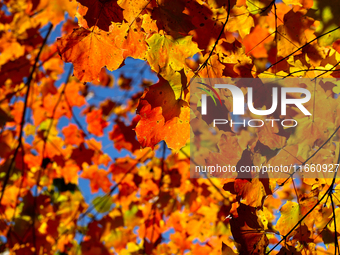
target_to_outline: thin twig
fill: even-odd
[[[288,58],[297,52],[310,44],[318,39],[322,37],[339,29],[340,27],[339,25],[338,27],[327,32],[323,34],[318,36],[305,44],[286,56],[275,63],[271,65],[267,68],[264,70],[266,71],[268,70],[275,65],[276,65],[281,62]]]
[[[287,234],[283,236],[281,240],[274,246],[273,246],[267,254],[269,254],[283,241],[294,231],[296,227],[300,225],[303,220],[317,207],[326,196],[330,194],[333,190],[335,182],[338,169],[336,169],[336,171],[334,173],[333,179],[331,184],[327,190],[324,194],[312,208],[297,222]],[[337,165],[339,165],[340,161],[340,150],[339,153],[337,162]]]
[[[30,74],[26,83],[25,86],[27,86],[27,91],[25,97],[24,107],[20,125],[20,129],[19,133],[18,144],[14,153],[9,167],[6,173],[5,179],[2,188],[0,199],[0,205],[3,198],[6,186],[7,186],[12,168],[14,164],[14,162],[20,147],[22,143],[23,129],[25,122],[25,116],[27,108],[28,98],[30,90],[32,79],[33,81],[33,76],[35,72],[41,53],[43,49],[52,30],[53,26],[54,25],[50,24],[47,34],[45,37],[43,42],[37,55],[35,59],[35,61]]]

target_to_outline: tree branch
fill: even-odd
[[[31,83],[33,79],[33,76],[35,72],[41,53],[43,49],[52,30],[53,26],[54,25],[50,24],[49,27],[48,31],[41,46],[37,56],[36,55],[35,61],[30,74],[26,83],[25,86],[27,86],[27,91],[25,96],[24,107],[20,125],[19,137],[18,140],[19,144],[17,146],[12,159],[9,167],[6,173],[5,179],[2,188],[0,199],[0,205],[3,198],[5,189],[8,183],[10,175],[10,173],[14,164],[17,154],[22,143],[23,129],[25,122],[25,117],[27,108],[28,98],[30,90]]]

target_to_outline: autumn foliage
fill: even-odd
[[[231,176],[226,178],[190,178],[190,132],[196,132],[202,141],[215,142],[209,158],[201,158],[202,163],[221,160],[225,163],[278,164],[305,166],[309,164],[339,164],[340,146],[339,66],[340,60],[340,3],[336,0],[114,0],[5,0],[0,3],[0,220],[1,254],[165,254],[340,254],[338,239],[340,231],[340,197],[336,173],[330,178],[302,178],[293,174],[285,178],[267,178]],[[196,131],[203,120],[193,115],[190,106],[191,80],[198,78],[334,78],[328,82],[311,87],[312,99],[306,106],[314,115],[306,117],[291,109],[290,115],[299,120],[299,125],[293,129],[266,126],[256,131],[246,128],[236,131],[220,129],[214,139]],[[262,94],[255,101],[259,109],[264,106],[268,95]],[[226,94],[221,101],[230,112],[231,100]]]

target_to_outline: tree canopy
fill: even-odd
[[[126,254],[340,254],[338,241],[340,200],[337,173],[340,157],[340,106],[339,102],[340,84],[340,6],[337,0],[118,0],[5,0],[0,3],[0,250],[3,254]],[[190,106],[191,81],[196,78],[258,78],[328,78],[323,82],[305,85],[311,92],[311,100],[304,105],[313,115],[305,116],[289,107],[289,115],[300,123],[291,129],[269,124],[255,130],[250,127],[233,130],[216,129],[217,135],[213,137],[198,131],[197,126],[209,121],[194,114]],[[319,165],[333,166],[332,176],[319,174],[315,178],[305,178],[294,173],[284,178],[267,178],[232,176],[192,178],[190,168],[192,153],[203,162],[260,165],[294,165],[302,169],[312,169]],[[190,152],[190,137],[193,133],[212,150],[206,159],[201,150]],[[267,107],[269,93],[256,96],[254,104],[257,108]],[[221,106],[232,112],[232,102],[229,95],[224,94],[219,99]]]

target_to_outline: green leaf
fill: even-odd
[[[307,12],[307,16],[314,18],[316,20],[320,21],[320,23],[316,30],[315,35],[319,36],[328,32],[334,29],[340,25],[339,15],[340,11],[340,5],[338,0],[330,0],[326,1],[322,0],[314,0],[313,7]],[[326,35],[319,38],[318,41],[321,46],[327,46],[332,45],[333,42],[340,38],[340,29],[338,29]]]
[[[107,212],[111,210],[112,202],[112,198],[109,196],[99,196],[95,198],[92,203],[93,203],[94,207],[98,213],[103,213]]]
[[[178,99],[180,96],[185,77],[183,70],[186,66],[185,63],[185,59],[193,56],[200,51],[196,43],[192,41],[192,37],[188,36],[176,39],[168,35],[163,36],[158,34],[153,34],[147,41],[149,48],[146,54],[146,58],[151,67],[155,72],[160,74],[163,78],[167,80],[171,86],[175,94],[175,98]]]

